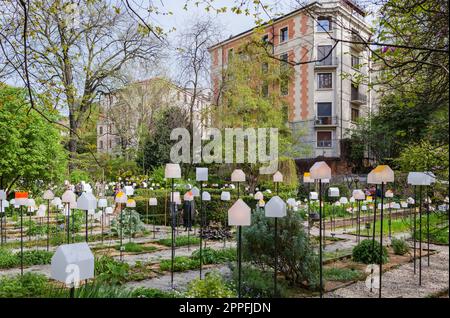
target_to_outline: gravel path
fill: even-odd
[[[422,286],[419,286],[418,270],[415,276],[412,263],[405,264],[396,269],[391,270],[383,274],[382,287],[382,297],[387,298],[423,298],[442,291],[448,290],[449,286],[449,260],[448,247],[444,246],[430,245],[430,248],[440,252],[430,256],[430,267],[427,266],[426,257],[422,258]],[[378,298],[378,291],[376,288],[372,294],[363,280],[359,282],[326,294],[325,297],[336,298]]]

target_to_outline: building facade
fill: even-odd
[[[205,130],[205,126],[209,124],[207,114],[207,110],[210,104],[210,95],[209,91],[202,90],[195,92],[195,98],[193,90],[180,87],[166,79],[158,78],[155,78],[134,83],[124,88],[102,96],[100,100],[100,112],[97,124],[97,152],[118,156],[122,155],[128,151],[135,151],[139,145],[139,129],[147,129],[151,130],[154,117],[157,111],[165,107],[177,107],[187,113],[192,109],[192,116],[193,128],[202,134]]]
[[[286,87],[279,87],[281,95],[286,99],[288,106],[288,116],[289,124],[294,131],[301,129],[302,133],[300,141],[310,146],[307,157],[298,159],[311,159],[319,157],[334,158],[341,158],[341,141],[348,136],[348,131],[360,117],[366,116],[373,111],[375,98],[374,94],[369,90],[371,62],[369,51],[362,42],[370,37],[370,30],[364,19],[365,12],[351,1],[345,0],[315,1],[306,6],[273,20],[270,24],[263,25],[264,31],[262,41],[270,44],[274,56],[289,63],[294,69],[294,74]],[[211,74],[214,96],[220,96],[221,76],[226,68],[229,55],[236,51],[240,45],[252,36],[255,30],[251,29],[210,47],[212,62]]]

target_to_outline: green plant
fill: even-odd
[[[398,255],[403,255],[409,252],[410,249],[407,243],[404,239],[401,239],[393,238],[391,242],[391,244],[395,254]]]
[[[196,278],[188,284],[186,295],[187,297],[198,298],[228,298],[235,297],[234,291],[227,286],[219,273],[212,271],[214,272],[207,273],[203,279]]]
[[[170,291],[164,291],[159,289],[153,288],[147,288],[139,287],[141,288],[134,289],[131,294],[131,297],[136,298],[174,298],[179,297],[178,293]]]
[[[134,210],[127,209],[121,212],[116,219],[112,220],[111,225],[111,233],[116,236],[120,236],[121,232],[123,236],[130,236],[135,237],[136,235],[145,231],[145,224],[141,221],[139,213]]]
[[[30,266],[37,265],[51,264],[51,259],[53,255],[53,252],[48,251],[44,250],[27,250],[29,251],[24,251],[23,254],[24,265]],[[20,252],[18,252],[17,254],[16,252],[16,256],[20,261]]]
[[[325,280],[334,281],[351,281],[358,280],[364,277],[364,273],[356,269],[348,268],[337,268],[333,267],[331,268],[325,268],[324,271],[324,278]]]
[[[178,272],[195,269],[199,268],[200,264],[198,260],[185,256],[179,256],[174,258],[174,272]],[[167,271],[171,270],[171,261],[170,259],[168,260],[161,260],[160,263],[160,269],[163,271]]]
[[[18,261],[19,261],[15,255],[9,250],[4,248],[0,248],[0,268],[12,268],[18,265],[19,264]]]
[[[297,284],[313,288],[318,286],[319,269],[317,257],[311,245],[305,232],[302,220],[299,214],[289,210],[287,216],[278,220],[278,236],[277,241],[278,267],[280,274],[284,275],[286,280],[291,284]],[[274,266],[275,249],[274,238],[274,220],[270,218],[265,217],[263,210],[255,210],[252,215],[252,225],[243,229],[243,253],[244,259],[248,261],[261,270],[266,270]]]
[[[380,261],[380,247],[378,241],[373,244],[372,240],[367,239],[362,241],[352,249],[352,259],[357,262],[360,262],[366,264],[378,264]],[[382,263],[388,263],[388,254],[387,250],[385,246],[383,246],[382,253]],[[374,249],[373,247],[374,244]]]
[[[175,244],[177,247],[181,246],[185,246],[189,244],[193,245],[197,244],[198,245],[200,241],[200,240],[198,237],[192,236],[188,238],[187,236],[177,236],[175,240]],[[171,246],[172,242],[171,238],[166,238],[168,239],[161,239],[156,242],[157,243],[166,246]]]
[[[156,250],[157,248],[153,246],[144,246],[144,245],[133,242],[128,242],[123,245],[123,247],[125,252],[137,253],[148,252],[152,252]],[[120,245],[116,245],[115,248],[116,250],[120,250]]]
[[[215,264],[222,263],[230,261],[235,261],[237,253],[235,248],[231,248],[223,249],[216,250],[211,248],[204,248],[202,251],[202,256],[203,264]],[[198,249],[192,253],[191,258],[196,260],[200,260],[200,250]]]
[[[21,297],[25,298],[36,297],[47,297],[50,287],[49,281],[45,275],[33,273],[24,273],[24,276],[18,275],[13,277],[5,276],[0,278],[0,298],[17,298]]]
[[[116,284],[120,284],[126,282],[129,274],[130,266],[126,263],[117,261],[112,258],[108,256],[101,256],[95,260],[95,273],[96,281],[101,283],[105,283],[113,285]]]
[[[242,296],[250,298],[268,298],[274,296],[274,292],[273,273],[269,271],[264,271],[254,267],[255,266],[244,265],[242,268],[242,275],[241,286]],[[282,297],[286,297],[286,287],[284,282],[278,280],[277,287],[277,296]],[[233,266],[233,276],[234,284],[238,285],[237,284],[238,275],[236,266]]]

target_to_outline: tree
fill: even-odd
[[[156,113],[154,123],[153,121],[152,129],[143,144],[142,150],[138,154],[137,161],[138,165],[142,167],[147,171],[152,170],[163,164],[170,162],[170,150],[175,141],[170,140],[171,131],[176,128],[187,128],[188,122],[188,117],[187,113],[184,109],[177,107],[166,107],[168,108],[163,108]]]
[[[213,115],[213,121],[219,128],[278,128],[278,152],[281,157],[295,157],[301,152],[307,152],[307,148],[298,142],[303,131],[293,133],[287,124],[288,120],[288,105],[280,92],[289,82],[292,75],[292,69],[287,63],[274,60],[265,54],[265,50],[255,43],[257,38],[262,39],[261,35],[256,33],[250,41],[243,44],[237,49],[227,67],[222,75],[223,81],[220,101]],[[262,164],[252,164],[244,163],[242,167],[247,175],[251,192],[258,183],[260,177],[259,170]]]
[[[2,15],[2,38],[6,40],[2,48],[6,56],[7,66],[20,72],[24,66],[26,84],[36,92],[43,92],[52,97],[53,104],[68,110],[70,134],[68,146],[71,160],[75,157],[78,146],[78,130],[89,115],[91,107],[99,92],[108,90],[113,78],[118,76],[120,69],[126,64],[136,60],[153,61],[159,54],[162,42],[158,39],[155,30],[151,31],[132,21],[124,5],[111,3],[107,0],[82,0],[76,4],[59,0],[43,0],[45,1],[20,2],[20,9],[14,2],[4,5],[6,14]],[[30,88],[29,98],[32,104],[33,94]],[[72,161],[69,168],[75,168]]]
[[[66,164],[66,154],[61,143],[60,130],[57,129],[39,114],[31,109],[28,113],[27,90],[0,84],[0,188],[11,190],[17,186],[35,190],[47,183],[60,181],[64,176]],[[49,104],[38,104],[38,109],[48,117],[56,121],[59,117],[58,112],[52,109]]]

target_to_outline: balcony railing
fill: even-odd
[[[316,116],[315,119],[315,123],[314,121],[315,126],[336,126],[337,124],[337,117],[333,116]]]
[[[336,57],[328,57],[320,61],[316,61],[315,66],[318,67],[336,67],[338,64],[338,58]]]
[[[319,140],[321,141],[317,141],[317,147],[320,148],[332,148],[332,140]]]
[[[354,103],[359,104],[363,104],[367,103],[367,97],[366,95],[361,93],[357,91],[352,91],[351,94],[351,102]]]

